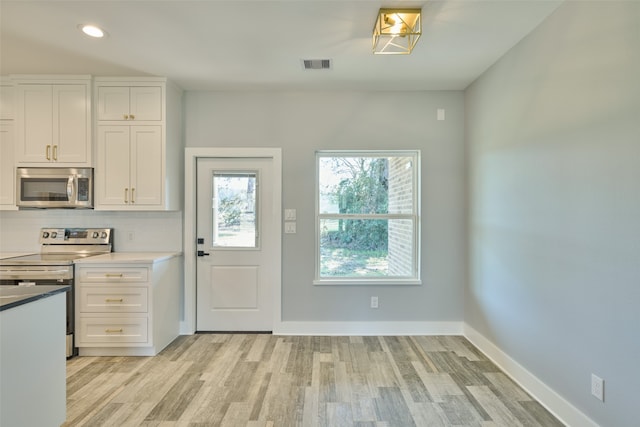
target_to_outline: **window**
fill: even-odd
[[[317,153],[316,226],[316,284],[420,284],[419,269],[419,224],[419,162],[419,151],[322,151]]]

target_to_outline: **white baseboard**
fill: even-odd
[[[350,321],[339,322],[329,321],[324,322],[322,321],[315,322],[305,321],[286,321],[274,326],[273,335],[310,335],[333,336],[345,336],[354,335],[359,336],[384,335],[462,335],[463,331],[463,323],[456,321],[430,322],[392,321],[381,322],[377,321],[372,322]]]
[[[463,335],[519,385],[562,422],[570,427],[600,427],[592,420],[522,366],[485,337],[466,323],[463,323]]]

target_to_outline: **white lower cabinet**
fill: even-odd
[[[76,342],[80,356],[151,356],[157,354],[179,335],[180,288],[181,280],[181,256],[156,256],[148,254],[133,262],[121,262],[118,258],[130,256],[126,254],[111,254],[84,259],[76,264]]]
[[[80,320],[80,328],[82,332],[81,338],[83,343],[87,344],[92,343],[102,345],[118,346],[129,343],[144,344],[148,344],[148,320],[146,317],[134,318],[121,316],[119,317],[102,317],[98,318],[88,317],[82,317]]]

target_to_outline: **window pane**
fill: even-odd
[[[414,210],[414,180],[413,157],[319,157],[319,213],[342,214],[412,214]]]
[[[321,230],[320,243],[320,277],[325,278],[356,277],[368,278],[383,277],[411,277],[413,273],[413,220],[392,220],[320,219]]]
[[[388,252],[388,245],[387,220],[321,220],[320,271],[320,277],[368,277],[387,276],[388,272],[387,256]]]
[[[215,172],[213,178],[213,208],[214,212],[213,219],[213,236],[212,241],[214,247],[257,247],[257,223],[256,200],[256,183],[257,177],[255,172]]]

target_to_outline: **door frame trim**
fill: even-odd
[[[196,236],[197,166],[197,158],[270,158],[273,162],[273,212],[276,238],[274,242],[274,249],[277,268],[274,274],[275,282],[273,293],[273,331],[279,330],[282,323],[282,309],[281,305],[282,283],[282,148],[274,148],[194,147],[186,147],[185,152],[184,226],[184,238],[183,242],[184,260],[184,293],[183,297],[184,305],[183,319],[180,326],[180,334],[193,334],[196,330],[196,240]]]

